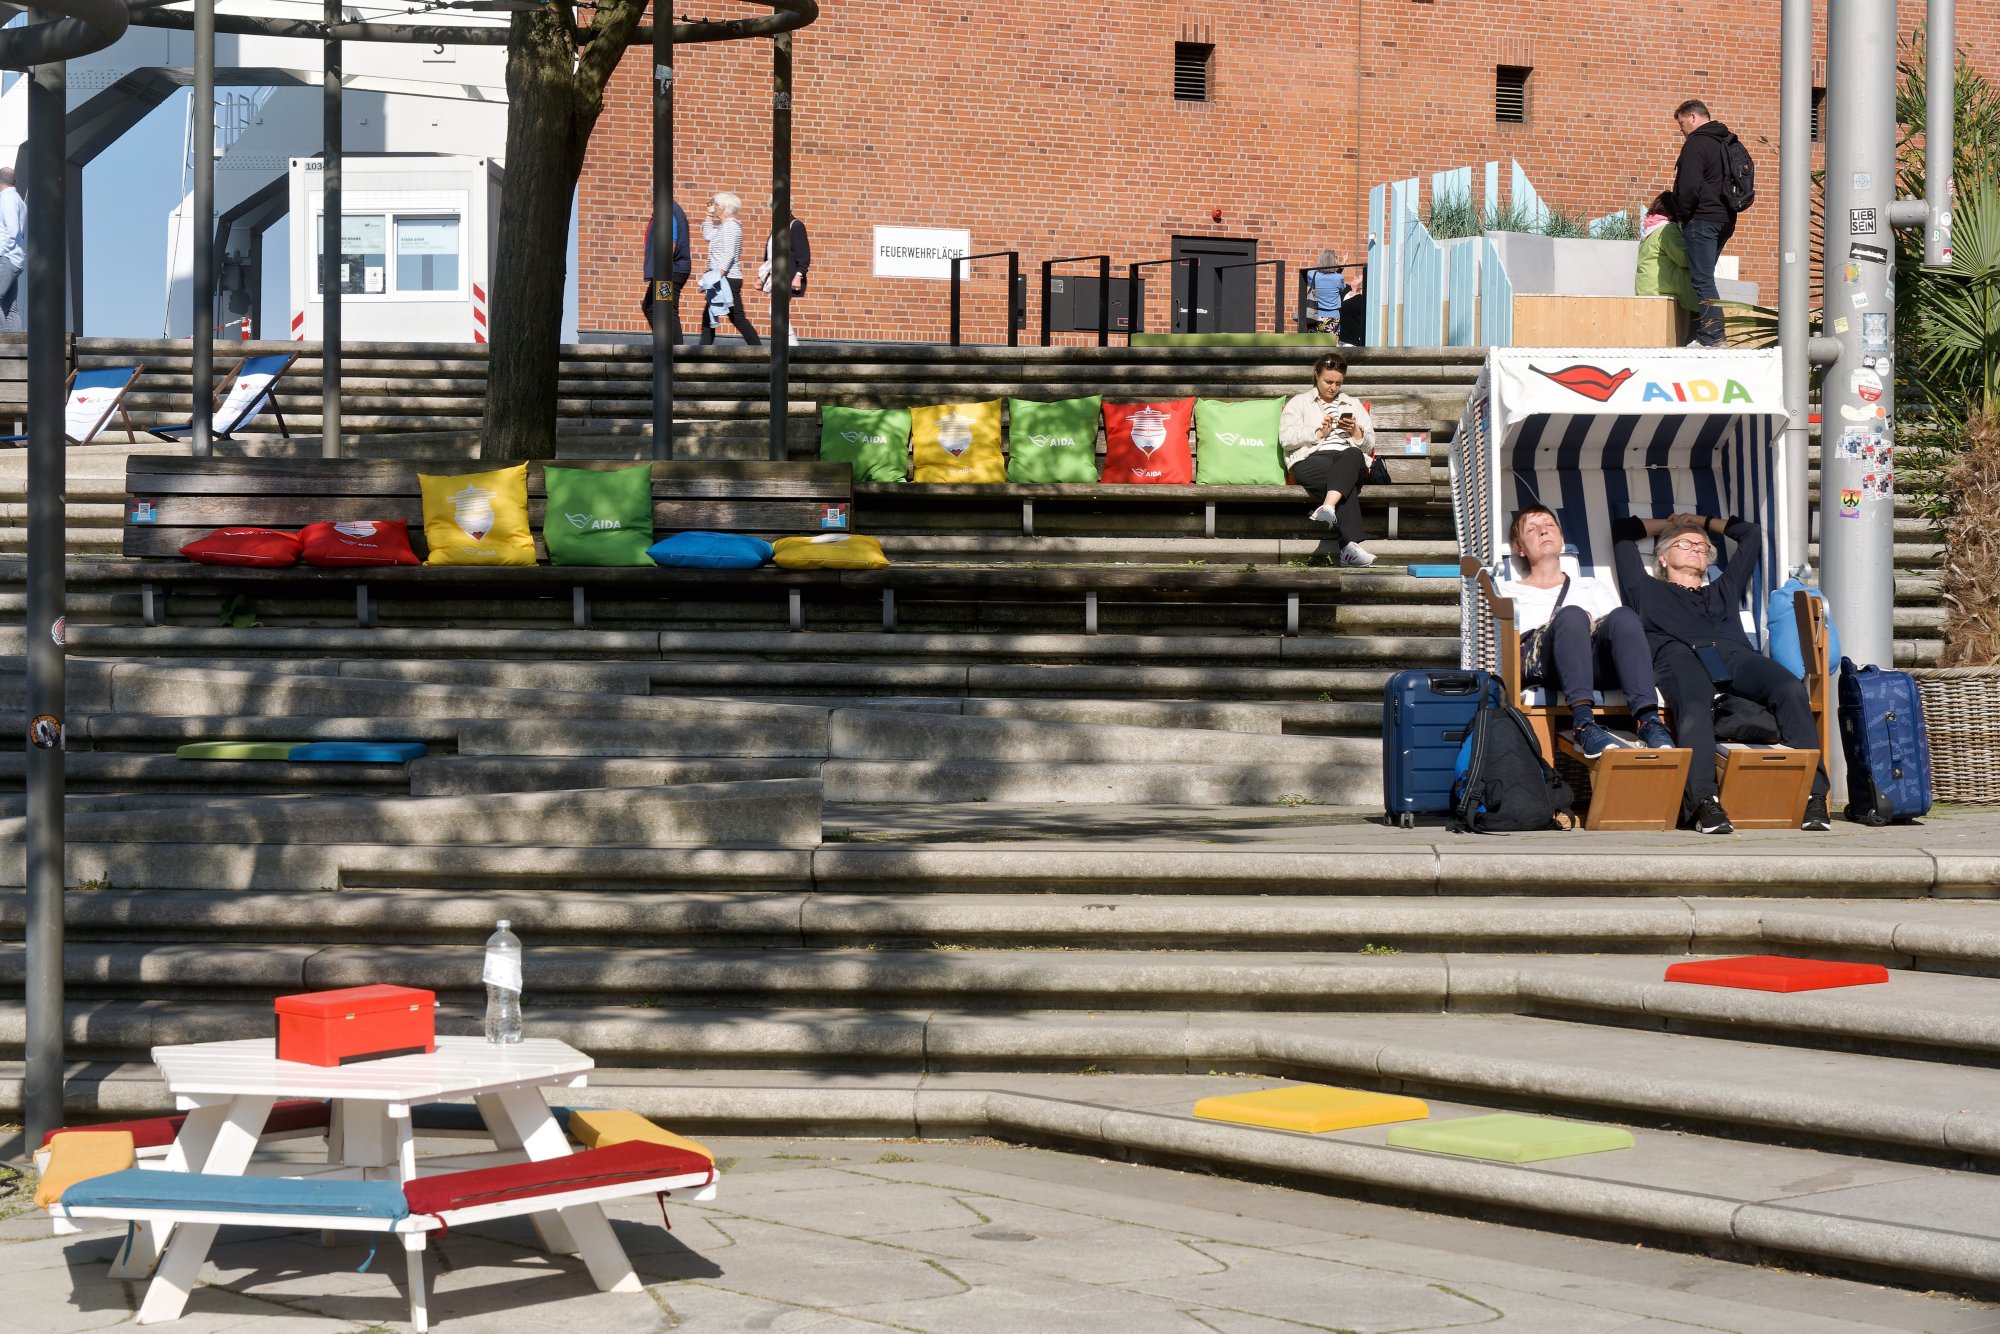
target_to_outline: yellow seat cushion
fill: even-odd
[[[136,1162],[134,1137],[130,1131],[72,1131],[54,1137],[50,1144],[47,1164],[37,1183],[33,1201],[37,1207],[46,1208],[58,1202],[66,1188],[81,1181],[132,1168]]]
[[[661,1127],[647,1118],[631,1111],[596,1109],[576,1109],[569,1114],[568,1132],[588,1149],[628,1142],[644,1142],[679,1148],[695,1153],[714,1161],[715,1154],[702,1144]]]
[[[773,561],[778,567],[793,569],[874,569],[887,567],[890,563],[877,539],[863,535],[831,533],[810,537],[780,537],[773,544]]]
[[[441,476],[419,474],[427,553],[425,564],[431,566],[534,566],[537,562],[527,506],[526,464],[486,472]]]
[[[1005,483],[1006,461],[1001,448],[1001,402],[997,399],[985,402],[917,407],[911,409],[914,481],[920,483]]]
[[[1429,1109],[1424,1101],[1410,1097],[1312,1085],[1293,1085],[1246,1093],[1205,1098],[1194,1104],[1195,1117],[1308,1133],[1317,1133],[1427,1118]]]

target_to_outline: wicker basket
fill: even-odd
[[[1932,759],[1934,800],[1946,803],[2000,803],[2000,667],[1918,669],[1913,672],[1922,700]]]

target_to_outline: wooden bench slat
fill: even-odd
[[[459,475],[487,470],[481,462],[460,457],[434,460],[313,460],[135,455],[128,461],[126,477],[129,495],[316,496],[345,495],[420,496],[418,474]],[[738,499],[808,499],[830,502],[848,501],[852,492],[851,472],[845,463],[809,463],[660,461],[652,464],[655,497]],[[544,462],[529,464],[527,484],[530,497],[545,494]],[[555,465],[605,471],[631,464],[588,461]]]

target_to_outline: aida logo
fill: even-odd
[[[853,445],[889,445],[891,442],[885,433],[850,430],[840,432],[841,438],[846,442]]]
[[[1535,371],[1566,389],[1597,402],[1607,402],[1635,372],[1629,368],[1623,368],[1614,373],[1595,366],[1578,364],[1555,371],[1550,371],[1537,366],[1532,367]]]
[[[1148,457],[1167,442],[1166,415],[1151,407],[1146,407],[1133,414],[1130,427],[1131,439],[1135,448]]]
[[[582,532],[617,531],[623,528],[622,521],[615,518],[601,519],[590,513],[575,513],[565,512],[565,516],[575,529]]]
[[[1269,447],[1269,443],[1264,437],[1245,435],[1227,431],[1217,433],[1217,439],[1225,446],[1260,449]]]
[[[475,541],[485,537],[495,525],[496,516],[491,503],[494,493],[484,488],[469,486],[449,498],[457,525]]]
[[[1753,400],[1747,389],[1738,381],[1731,379],[1718,384],[1710,380],[1670,381],[1664,382],[1648,381],[1641,402],[1690,403],[1749,403]]]
[[[1037,448],[1055,449],[1062,448],[1076,448],[1081,443],[1071,435],[1032,435],[1028,437],[1030,443]]]
[[[941,449],[955,459],[966,453],[972,445],[973,422],[968,418],[952,413],[940,418],[938,424],[938,441]]]
[[[361,539],[373,537],[377,532],[377,525],[370,521],[343,521],[335,523],[334,528],[335,533],[343,537]]]

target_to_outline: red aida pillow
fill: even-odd
[[[306,564],[316,566],[371,566],[416,565],[420,563],[409,543],[407,520],[313,522],[300,532]]]
[[[1107,484],[1188,484],[1194,481],[1194,467],[1189,442],[1195,400],[1191,398],[1157,403],[1103,404],[1107,446],[1102,481]]]
[[[181,547],[180,554],[193,561],[223,565],[262,567],[282,567],[294,565],[300,557],[301,546],[298,534],[262,528],[220,528]]]

